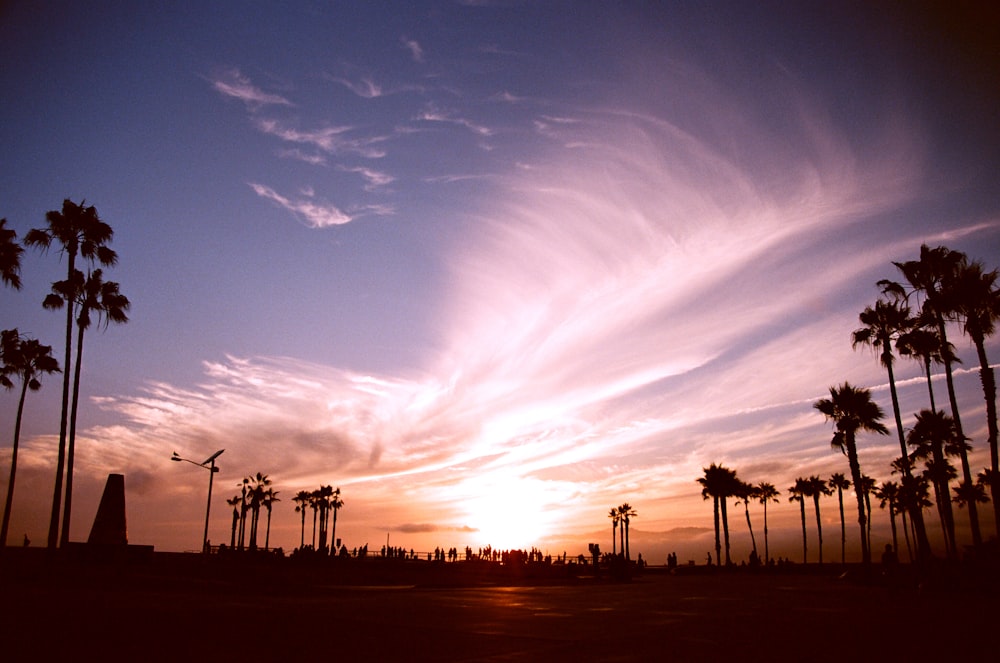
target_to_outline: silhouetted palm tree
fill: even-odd
[[[7,219],[3,217],[0,221],[0,280],[17,291],[21,288],[20,270],[21,266],[21,259],[24,249],[16,242],[16,231],[6,227]]]
[[[859,431],[869,431],[884,435],[889,432],[881,422],[883,415],[881,408],[873,401],[869,390],[855,387],[845,382],[841,387],[830,387],[830,399],[820,399],[813,406],[835,424],[835,434],[830,444],[839,449],[847,456],[857,497],[863,564],[870,568],[871,560],[864,495],[862,487],[864,485],[857,452],[856,435]]]
[[[843,491],[851,486],[850,482],[843,473],[833,473],[829,480],[829,485],[831,489],[836,489],[838,498],[838,502],[841,527],[841,542],[842,564],[846,563],[846,526],[843,499]]]
[[[707,468],[703,468],[705,475],[697,480],[703,487],[702,494],[704,500],[711,496],[714,502],[716,559],[721,565],[721,546],[719,536],[720,513],[725,542],[725,562],[727,566],[731,564],[727,510],[727,499],[733,495],[736,485],[736,472],[714,463]]]
[[[255,475],[249,478],[249,488],[248,492],[249,502],[249,507],[251,515],[251,522],[249,548],[252,550],[257,550],[258,530],[260,510],[264,503],[265,495],[272,483],[270,478],[265,474],[258,472]]]
[[[897,501],[899,489],[899,485],[892,481],[886,481],[876,488],[875,492],[875,496],[880,500],[879,504],[880,508],[888,508],[890,517],[892,539],[893,551],[898,557],[898,543],[897,530],[895,518],[898,508]]]
[[[304,548],[304,530],[306,513],[310,500],[310,492],[302,490],[298,492],[292,500],[292,501],[296,503],[295,512],[301,514],[300,549]]]
[[[880,362],[887,372],[892,406],[901,453],[906,458],[907,452],[901,415],[893,368],[895,359],[892,350],[892,342],[913,329],[915,322],[910,316],[910,309],[898,301],[887,301],[879,299],[873,307],[866,307],[859,317],[862,327],[852,333],[852,347],[865,346],[879,351]],[[923,559],[931,553],[922,516],[916,512],[910,516],[917,533],[918,551]],[[903,466],[904,476],[909,476],[912,472],[907,458]]]
[[[991,457],[992,482],[990,486],[996,530],[1000,535],[1000,452],[998,448],[998,427],[996,397],[996,382],[994,372],[988,360],[985,348],[985,339],[994,334],[996,322],[1000,319],[1000,290],[997,286],[998,270],[987,272],[979,261],[968,263],[963,261],[953,281],[945,281],[945,296],[948,309],[962,325],[964,333],[971,339],[976,348],[980,366],[980,378],[985,397],[989,449]]]
[[[344,503],[340,496],[342,492],[338,486],[331,495],[330,502],[330,506],[333,516],[332,530],[330,539],[331,549],[331,555],[336,555],[336,530],[337,516],[339,511],[344,505]]]
[[[280,491],[274,491],[272,487],[267,487],[264,491],[262,499],[262,504],[266,510],[267,514],[267,519],[265,541],[265,550],[269,550],[269,536],[271,520],[272,508],[273,503],[281,500],[277,496]]]
[[[764,531],[765,553],[765,564],[770,561],[769,553],[767,508],[768,502],[779,502],[778,497],[781,493],[771,483],[765,482],[760,482],[756,488],[756,497],[763,506],[764,510]]]
[[[959,438],[966,439],[964,433],[958,406],[953,374],[954,356],[944,349],[950,348],[946,330],[946,315],[950,315],[953,302],[948,300],[947,294],[948,284],[955,282],[958,273],[967,261],[965,254],[940,246],[932,249],[925,245],[921,245],[919,260],[893,263],[903,275],[910,289],[897,282],[886,280],[878,282],[884,292],[905,300],[915,294],[924,296],[920,317],[936,327],[941,344],[951,412]],[[982,543],[977,506],[974,500],[968,504],[973,544],[978,548]],[[963,477],[967,485],[974,483],[967,451],[963,448],[961,455]]]
[[[803,550],[803,563],[807,563],[807,534],[805,504],[805,499],[809,494],[810,486],[807,479],[798,476],[795,480],[794,485],[788,488],[789,497],[788,502],[796,501],[800,504]]]
[[[913,455],[914,459],[924,459],[926,468],[924,476],[931,481],[934,490],[947,553],[950,558],[956,558],[957,552],[954,518],[951,506],[949,481],[958,475],[945,457],[946,453],[958,455],[958,445],[964,443],[958,439],[953,419],[941,411],[923,410],[916,415],[916,423],[907,435],[908,444],[914,448]]]
[[[832,494],[832,490],[827,485],[826,481],[817,476],[811,476],[807,481],[809,490],[808,495],[813,498],[815,512],[817,524],[819,555],[819,564],[823,564],[823,546],[822,523],[820,512],[820,505],[819,501],[821,496],[828,496]]]
[[[37,391],[41,387],[40,378],[42,374],[49,374],[61,371],[58,362],[51,354],[51,346],[42,345],[39,341],[21,336],[16,328],[0,332],[0,385],[8,389],[12,389],[14,385],[9,376],[15,376],[19,379],[21,386],[15,422],[10,471],[2,522],[0,526],[0,547],[6,546],[16,475],[21,424],[27,390]]]
[[[942,347],[941,340],[938,334],[936,326],[918,326],[901,335],[897,340],[896,346],[901,356],[911,356],[916,358],[920,361],[926,376],[930,403],[932,411],[936,409],[931,368],[933,363],[944,364],[944,353],[948,353],[951,362],[956,362],[960,361],[954,355],[953,348],[950,343],[947,347]],[[918,318],[918,325],[925,323],[922,319]]]
[[[617,506],[610,509],[608,516],[612,521],[612,535],[613,551],[612,555],[613,557],[617,556],[617,528],[619,524],[620,516]]]
[[[629,543],[629,526],[631,518],[636,517],[637,513],[628,503],[624,503],[617,509],[619,509],[624,537],[624,555],[626,560],[630,560]]]
[[[749,503],[751,499],[756,499],[757,493],[757,488],[748,483],[738,480],[734,494],[738,499],[737,505],[742,501],[745,511],[745,517],[752,543],[752,559],[759,559],[757,549],[756,543],[749,511]]]
[[[227,504],[233,507],[233,511],[231,537],[230,549],[236,550],[236,537],[240,519],[240,512],[237,508],[237,505],[241,505],[243,502],[243,497],[239,494],[226,500]]]
[[[25,237],[25,244],[46,250],[55,242],[67,257],[67,280],[73,281],[77,257],[106,266],[114,265],[117,261],[117,254],[106,245],[113,239],[113,231],[110,225],[101,220],[95,208],[74,203],[68,199],[63,202],[61,211],[51,211],[46,214],[47,228],[30,230]],[[57,544],[62,500],[63,478],[65,468],[70,387],[70,372],[68,368],[72,363],[72,332],[75,314],[75,303],[67,299],[66,316],[64,373],[59,442],[57,449],[56,475],[48,538],[48,548],[55,548]]]
[[[53,284],[52,291],[44,300],[43,307],[52,310],[60,310],[66,302],[73,302],[78,309],[76,352],[73,380],[66,461],[65,495],[60,540],[64,543],[68,541],[72,510],[76,423],[78,410],[82,364],[84,333],[92,323],[92,314],[96,314],[98,324],[106,329],[110,323],[123,324],[128,322],[129,299],[121,294],[118,282],[104,282],[102,270],[96,268],[84,279],[82,272],[76,269],[71,279]]]

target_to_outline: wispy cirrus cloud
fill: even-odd
[[[336,77],[331,77],[331,80],[342,85],[358,96],[363,98],[370,99],[381,97],[383,93],[382,87],[376,83],[370,78],[363,78],[358,81],[352,81],[344,78]]]
[[[278,193],[270,187],[257,183],[247,183],[258,196],[270,200],[304,220],[307,225],[313,228],[323,228],[337,225],[341,225],[351,222],[355,217],[346,213],[334,205],[315,202],[311,197],[301,198],[293,200]]]
[[[423,49],[419,43],[416,40],[410,39],[404,36],[400,40],[401,45],[409,52],[411,57],[416,63],[424,63],[424,54]]]
[[[214,89],[225,96],[242,101],[252,110],[271,105],[288,106],[294,106],[294,104],[286,98],[277,94],[268,93],[253,85],[249,78],[245,76],[237,69],[231,69],[217,77],[209,79]]]
[[[480,136],[485,137],[493,135],[494,131],[490,128],[450,112],[442,111],[431,105],[426,108],[414,117],[415,121],[435,122],[451,124],[457,125],[463,127]]]
[[[389,184],[395,180],[393,176],[373,169],[357,166],[359,167],[342,167],[341,170],[360,175],[366,182],[365,189],[369,191],[375,190]]]
[[[351,153],[370,158],[382,158],[387,153],[377,145],[388,139],[384,136],[378,136],[362,138],[347,137],[354,128],[349,126],[331,126],[314,130],[301,130],[287,126],[276,120],[261,118],[256,121],[257,128],[263,133],[274,136],[286,142],[309,145],[331,154]]]

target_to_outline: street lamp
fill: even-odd
[[[208,497],[206,509],[205,529],[203,539],[203,553],[209,553],[208,534],[209,518],[211,502],[212,489],[214,474],[220,470],[215,464],[215,460],[225,451],[222,448],[200,464],[178,455],[176,451],[172,454],[171,460],[179,462],[183,461],[209,470],[210,474],[209,480]]]

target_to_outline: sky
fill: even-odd
[[[290,498],[328,483],[343,491],[336,535],[348,546],[539,548],[554,555],[586,553],[589,541],[611,550],[609,509],[627,501],[639,513],[630,526],[630,551],[661,564],[669,551],[700,562],[713,547],[712,508],[695,481],[710,463],[722,463],[752,483],[769,480],[783,492],[768,511],[772,555],[801,555],[800,513],[785,491],[797,477],[849,471],[844,457],[829,446],[833,428],[811,405],[843,381],[866,387],[890,414],[886,376],[873,353],[850,347],[859,312],[878,298],[877,280],[900,278],[892,262],[917,259],[921,243],[960,250],[992,269],[1000,266],[998,13],[970,2],[917,10],[905,3],[451,2],[63,3],[7,2],[0,9],[0,213],[22,238],[65,199],[92,204],[113,229],[119,264],[105,273],[132,302],[129,323],[86,334],[71,538],[86,540],[108,473],[125,474],[129,541],[163,550],[199,550],[205,516],[207,472],[169,460],[172,451],[198,462],[220,449],[208,538],[229,542],[231,498],[243,477],[263,471],[278,489],[269,542],[288,551],[300,544],[300,522]],[[44,545],[52,496],[61,384],[54,375],[26,401],[10,540]],[[40,307],[52,281],[64,277],[64,257],[27,250],[20,291],[0,290],[0,325],[40,338],[61,358],[62,317]],[[963,364],[955,380],[975,471],[988,465],[984,407],[974,351],[955,327],[951,332]],[[896,365],[905,426],[928,403],[920,366],[906,360]],[[862,470],[882,481],[899,449],[895,436],[860,438]],[[6,488],[17,391],[0,398],[0,488]],[[840,552],[836,498],[823,500],[826,559]],[[733,556],[745,559],[751,547],[741,508],[730,507]],[[878,512],[873,545],[887,541],[888,517]],[[756,504],[750,511],[759,544],[763,517]],[[982,515],[986,537],[995,536],[987,506]]]

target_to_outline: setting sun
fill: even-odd
[[[552,516],[547,507],[549,498],[543,485],[536,480],[514,478],[506,481],[492,481],[481,484],[478,495],[469,499],[466,508],[467,525],[476,531],[475,539],[483,546],[488,545],[497,550],[518,549],[528,549],[534,546],[539,546],[550,532],[552,524]]]

